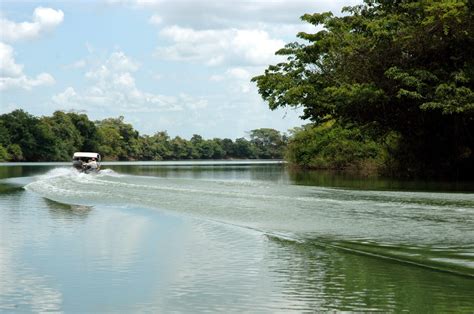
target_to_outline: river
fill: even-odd
[[[39,312],[47,311],[70,312],[252,312],[264,313],[323,311],[349,311],[474,312],[474,186],[473,182],[457,183],[401,181],[376,178],[363,178],[333,173],[295,171],[278,162],[196,162],[150,162],[104,163],[102,173],[89,175],[77,173],[64,163],[23,164],[0,164],[0,311]]]

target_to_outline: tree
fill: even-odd
[[[212,159],[223,159],[225,156],[226,152],[223,147],[222,144],[222,140],[218,138],[213,138],[215,139],[209,140],[209,141],[213,147],[213,152]]]
[[[34,160],[43,161],[54,161],[69,160],[74,149],[74,148],[69,146],[74,145],[74,141],[70,142],[68,138],[62,139],[60,130],[57,134],[58,128],[64,128],[65,124],[53,127],[54,123],[48,118],[43,117],[37,123],[34,136],[37,144]],[[11,154],[17,158],[21,155],[21,150],[14,152],[13,148]],[[64,133],[68,132],[67,128]]]
[[[298,164],[308,168],[323,169],[348,169],[369,171],[379,163],[384,156],[380,145],[367,136],[359,128],[343,128],[332,121],[328,121],[317,126],[310,124],[292,130],[292,135],[289,141],[286,157],[290,162]]]
[[[147,135],[143,135],[145,136],[140,137],[139,141],[140,151],[140,160],[148,161],[153,160],[160,160],[163,158],[162,157],[155,153],[153,148],[154,144],[154,142],[153,137]]]
[[[257,158],[257,150],[255,146],[250,142],[244,138],[239,138],[235,140],[234,151],[235,157],[240,158],[247,158],[252,159]]]
[[[137,159],[140,154],[140,148],[138,139],[140,134],[134,129],[132,125],[124,122],[124,117],[120,116],[119,118],[110,118],[99,121],[97,125],[100,138],[102,144],[99,148],[106,157],[110,159],[129,160]]]
[[[4,115],[1,115],[0,118],[0,146],[1,144],[4,148],[5,147],[11,143],[9,132],[9,131],[5,125],[4,119]]]
[[[287,61],[267,67],[264,74],[251,79],[257,84],[260,93],[271,109],[288,106],[305,108],[303,117],[317,124],[333,119],[343,126],[347,124],[368,127],[381,138],[395,130],[401,137],[397,150],[393,153],[405,171],[433,174],[443,169],[447,172],[462,171],[472,174],[474,170],[474,89],[474,3],[468,0],[424,1],[409,1],[365,0],[363,5],[344,8],[345,16],[337,17],[329,12],[303,15],[302,19],[316,26],[322,26],[322,30],[312,33],[299,33],[298,37],[308,43],[291,43],[276,53],[287,57]]]
[[[12,144],[7,147],[7,151],[9,155],[9,159],[13,161],[23,161],[25,158],[22,151],[20,146],[17,144]]]
[[[77,130],[78,130],[82,138],[82,146],[79,150],[89,152],[94,152],[98,150],[99,141],[100,141],[99,135],[97,131],[97,128],[94,122],[89,120],[88,116],[85,114],[81,114],[73,112],[66,113]]]
[[[231,158],[235,156],[235,152],[234,143],[231,139],[227,138],[223,138],[225,139],[220,140],[220,145],[222,148],[224,152],[224,154],[223,158]]]
[[[177,136],[169,142],[173,153],[174,159],[187,159],[190,157],[189,154],[190,152],[188,148],[188,144],[186,140],[178,136]]]
[[[255,146],[257,150],[258,159],[259,158],[269,159],[282,158],[284,149],[286,145],[286,137],[282,136],[279,131],[269,128],[261,128],[250,131],[250,135],[251,141]]]
[[[173,158],[173,151],[171,150],[170,139],[170,138],[166,131],[160,131],[162,132],[158,132],[153,136],[154,144],[154,150],[156,154],[157,155],[161,157],[161,159],[167,160]]]
[[[6,148],[4,148],[0,143],[0,162],[4,162],[10,160],[10,156]]]
[[[10,113],[1,115],[0,118],[0,123],[2,132],[7,132],[9,135],[2,139],[2,144],[12,148],[10,145],[18,145],[14,147],[16,156],[14,160],[19,161],[24,159],[29,160],[38,160],[37,149],[38,148],[35,136],[37,129],[38,119],[22,110],[15,110]],[[15,159],[20,158],[22,159]]]
[[[202,144],[204,141],[202,137],[202,136],[195,134],[194,133],[190,140],[190,142],[192,146],[194,151],[193,153],[193,157],[194,159],[198,159],[202,158]]]
[[[109,124],[98,124],[98,132],[100,139],[99,151],[104,159],[109,160],[116,160],[126,155],[126,153],[123,148],[122,142],[122,138],[120,134],[118,129],[113,126]]]
[[[54,112],[52,117],[45,117],[41,118],[37,126],[37,136],[36,136],[38,147],[39,148],[42,160],[67,160],[71,158],[74,152],[79,151],[83,144],[83,138],[77,128],[76,128],[69,115],[61,111]]]

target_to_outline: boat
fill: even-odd
[[[93,152],[74,152],[72,160],[72,166],[80,172],[87,173],[97,173],[100,171],[100,167],[101,157],[99,153]]]

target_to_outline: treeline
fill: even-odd
[[[123,117],[106,119],[99,121],[91,121],[85,113],[55,111],[52,116],[36,117],[22,110],[16,110],[6,114],[0,115],[0,161],[69,161],[75,151],[86,151],[99,152],[105,160],[173,160],[196,159],[281,159],[287,143],[287,136],[276,130],[267,128],[256,129],[249,132],[249,140],[243,137],[235,140],[227,138],[204,139],[199,135],[194,135],[188,140],[178,136],[171,138],[166,131],[157,132],[153,135],[142,135],[129,124],[125,122]]]

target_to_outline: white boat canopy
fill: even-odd
[[[73,158],[95,158],[100,159],[100,155],[98,153],[92,152],[76,152],[75,154],[74,152]]]

